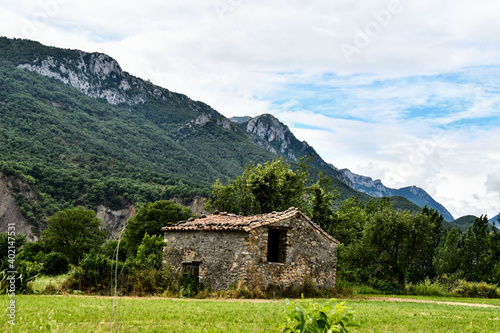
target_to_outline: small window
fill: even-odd
[[[287,231],[280,229],[272,229],[270,228],[268,232],[268,237],[267,260],[269,262],[273,262],[286,263],[286,249]]]

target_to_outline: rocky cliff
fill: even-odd
[[[18,235],[25,234],[28,241],[33,241],[37,239],[37,236],[33,233],[31,225],[23,214],[18,206],[16,195],[18,194],[23,197],[35,198],[35,195],[31,188],[27,183],[15,178],[16,177],[8,176],[0,172],[0,232],[7,232],[9,222],[15,224],[15,234]]]
[[[252,118],[247,116],[243,117],[234,117],[229,119],[244,130],[247,134],[251,136],[256,144],[264,148],[275,155],[283,155],[297,163],[301,157],[308,156],[315,156],[313,165],[320,166],[327,166],[327,164],[307,142],[298,140],[288,127],[271,114],[265,114]]]

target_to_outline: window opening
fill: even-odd
[[[268,237],[267,260],[269,262],[273,262],[286,263],[286,247],[287,231],[280,229],[272,229],[271,227],[268,231]]]

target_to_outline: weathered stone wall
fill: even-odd
[[[206,287],[215,290],[227,289],[233,282],[241,280],[246,280],[247,272],[247,267],[246,263],[250,261],[251,254],[247,251],[248,233],[235,231],[170,231],[165,233],[164,261],[163,262],[176,272],[181,273],[183,268],[182,262],[200,262],[199,280]]]
[[[266,227],[258,228],[251,231],[249,239],[250,246],[248,251],[253,254],[257,261],[252,266],[249,272],[248,280],[249,284],[264,288],[271,284],[283,287],[295,285],[301,286],[307,279],[319,288],[334,287],[336,274],[336,245],[317,230],[303,217],[299,217],[275,223]],[[268,239],[268,228],[282,228],[287,230],[286,253],[286,259],[285,263],[275,262],[267,262]]]

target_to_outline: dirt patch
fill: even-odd
[[[431,300],[411,299],[403,298],[381,297],[368,297],[366,298],[361,298],[362,300],[375,301],[398,302],[402,302],[425,303],[430,303],[439,304],[452,305],[467,306],[471,307],[492,308],[500,308],[500,306],[491,305],[487,304],[467,303],[463,302],[458,302],[436,301]]]

